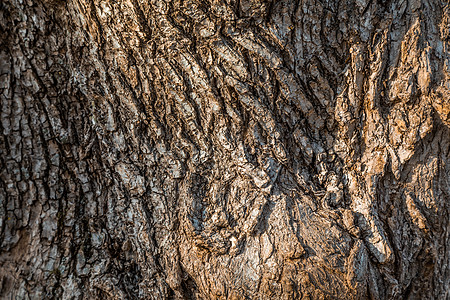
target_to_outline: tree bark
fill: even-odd
[[[119,1],[79,0],[7,0],[0,2],[0,96],[1,100],[0,151],[0,296],[5,299],[439,299],[448,299],[450,287],[449,211],[450,186],[450,6],[448,1],[358,0],[334,1],[300,0],[137,0]]]

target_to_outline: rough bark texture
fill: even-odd
[[[386,0],[177,0],[66,0],[3,0],[0,4],[0,95],[1,99],[0,158],[0,296],[6,299],[170,299],[448,299],[450,286],[450,239],[449,235],[450,161],[450,7],[448,1]]]

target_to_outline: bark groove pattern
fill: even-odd
[[[0,5],[0,297],[22,299],[437,299],[449,298],[450,104],[450,6],[448,1],[390,0],[239,0],[76,0],[60,1],[4,0]]]

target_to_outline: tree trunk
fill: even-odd
[[[448,1],[360,0],[335,1],[299,0],[136,0],[120,1],[80,0],[5,0],[0,3],[0,94],[1,100],[0,155],[0,298],[14,299],[448,299],[450,287],[450,201],[450,6]]]

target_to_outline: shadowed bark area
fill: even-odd
[[[450,188],[450,8],[448,1],[296,0],[124,0],[117,1],[81,0],[53,1],[7,0],[0,2],[0,298],[11,299],[447,299],[450,288],[449,210]]]

